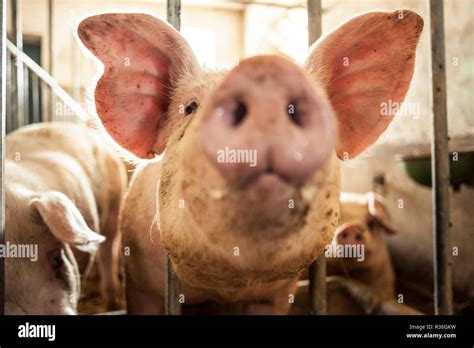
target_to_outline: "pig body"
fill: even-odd
[[[391,121],[391,117],[380,117],[380,103],[387,99],[403,101],[413,72],[415,48],[422,28],[422,18],[406,10],[401,18],[398,13],[373,13],[357,17],[342,26],[316,45],[303,68],[284,58],[276,56],[259,56],[245,59],[229,72],[213,73],[201,71],[188,44],[174,29],[154,17],[143,14],[107,14],[90,17],[82,21],[77,30],[81,41],[104,64],[104,72],[95,89],[96,110],[106,131],[124,148],[143,159],[151,159],[167,149],[161,162],[148,164],[134,175],[121,212],[121,227],[124,245],[130,251],[125,256],[127,308],[130,314],[164,313],[164,279],[165,249],[171,259],[174,270],[181,281],[185,304],[205,302],[244,302],[247,313],[287,313],[299,273],[318,257],[332,238],[339,221],[339,160],[355,157],[378,138]],[[343,57],[351,58],[350,68],[344,69]],[[125,57],[130,58],[131,65],[122,64]]]
[[[123,164],[99,140],[92,130],[78,124],[48,123],[24,127],[6,136],[6,241],[12,244],[38,245],[38,260],[6,258],[6,314],[75,314],[80,294],[80,278],[86,275],[90,267],[99,243],[103,243],[99,253],[99,265],[104,283],[104,290],[111,306],[118,295],[118,215],[121,197],[125,188],[126,176]]]

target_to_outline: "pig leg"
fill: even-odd
[[[347,293],[364,311],[368,315],[422,315],[422,313],[408,306],[399,303],[394,300],[382,300],[374,294],[364,285],[356,281],[336,276],[328,277],[327,282],[336,287],[344,289]]]
[[[404,304],[401,304],[393,300],[388,300],[390,301],[384,301],[382,302],[380,307],[379,308],[379,312],[376,314],[389,315],[423,315],[425,314],[411,307]]]

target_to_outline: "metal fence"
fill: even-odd
[[[57,120],[60,113],[53,111],[59,100],[68,109],[67,116],[74,115],[73,119],[86,120],[90,117],[73,98],[61,88],[56,80],[22,51],[21,15],[17,0],[11,0],[13,35],[13,42],[6,39],[6,23],[7,11],[6,0],[1,0],[0,14],[1,18],[0,56],[1,64],[0,102],[1,120],[0,128],[2,142],[1,151],[2,168],[0,174],[0,244],[5,242],[4,158],[5,150],[4,146],[5,132],[30,123],[51,120]],[[434,253],[433,263],[434,277],[434,301],[436,314],[453,314],[450,248],[449,205],[449,163],[447,123],[446,86],[443,0],[429,0],[431,36],[431,54],[433,121],[432,154],[433,229]],[[311,265],[309,271],[310,279],[309,314],[326,314],[326,268],[324,255]],[[166,290],[166,314],[176,315],[181,313],[179,298],[179,283],[168,258],[165,282]],[[321,34],[321,0],[307,0],[308,16],[308,41],[311,45]],[[179,31],[181,16],[181,0],[167,0],[167,21]],[[49,12],[49,72],[52,68],[52,22],[53,0],[48,0]],[[0,312],[4,312],[4,260],[0,257]]]

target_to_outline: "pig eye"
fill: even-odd
[[[65,268],[64,261],[65,254],[62,248],[58,248],[50,252],[50,259],[51,265],[55,274],[57,277],[61,277],[64,269]]]
[[[52,261],[53,267],[55,270],[59,270],[64,263],[63,261],[62,254],[58,254],[60,255],[55,256]]]
[[[372,230],[376,227],[375,220],[374,222],[371,218],[369,221],[368,219],[367,225],[370,230]]]
[[[191,101],[185,108],[185,115],[187,116],[193,113],[197,110],[198,106],[198,103],[195,101]]]

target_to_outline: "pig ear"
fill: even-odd
[[[92,252],[96,250],[99,243],[105,241],[104,237],[94,232],[89,228],[80,212],[70,199],[60,192],[48,192],[31,199],[30,206],[38,212],[41,218],[55,237],[62,242],[66,243],[84,252]]]
[[[370,216],[387,232],[393,234],[397,233],[397,229],[393,224],[385,204],[385,201],[383,197],[373,192],[370,192],[366,194],[368,204],[368,208]]]
[[[152,16],[144,14],[104,14],[86,18],[79,24],[78,35],[82,42],[104,65],[104,73],[96,85],[95,94],[96,110],[105,128],[118,144],[141,158],[149,158],[164,151],[167,139],[174,126],[182,120],[168,117],[169,96],[175,82],[184,73],[192,74],[197,71],[198,65],[195,56],[186,41],[171,26]]]
[[[416,48],[423,26],[423,19],[413,11],[402,10],[391,13],[375,12],[356,17],[341,26],[315,45],[308,58],[306,66],[311,77],[325,88],[336,114],[339,140],[336,149],[339,158],[348,159],[356,156],[377,140],[390,123],[394,115],[381,115],[381,107],[386,103],[400,103],[404,100],[413,74]]]

